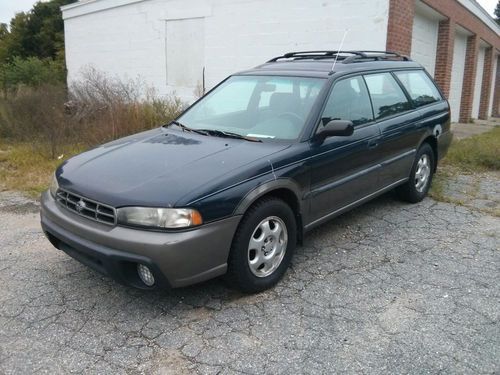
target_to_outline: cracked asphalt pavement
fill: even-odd
[[[427,199],[416,205],[401,203],[388,194],[308,233],[304,245],[297,249],[292,267],[276,288],[257,295],[242,295],[218,280],[178,290],[147,292],[124,287],[90,270],[51,246],[41,232],[36,204],[14,193],[2,192],[0,196],[0,374],[61,373],[233,374],[356,373],[382,374],[391,373],[449,373],[500,374],[500,218],[473,209]],[[500,189],[497,182],[491,189]]]

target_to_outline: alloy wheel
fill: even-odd
[[[288,234],[286,226],[281,218],[274,216],[270,216],[261,221],[254,230],[250,239],[248,246],[248,264],[251,271],[256,277],[266,277],[272,274],[280,265],[285,255],[288,241]]]
[[[417,164],[415,175],[415,187],[418,192],[421,193],[424,191],[427,186],[431,172],[430,159],[427,154],[423,154],[419,160]]]

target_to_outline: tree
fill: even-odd
[[[0,63],[6,60],[8,53],[7,49],[4,42],[3,42],[5,38],[7,38],[9,34],[8,25],[4,23],[0,23]]]
[[[51,59],[41,59],[37,57],[29,57],[24,59],[16,56],[11,62],[4,64],[3,69],[3,73],[1,79],[1,83],[4,88],[10,88],[17,87],[22,84],[32,87],[38,87],[44,84],[54,84],[65,81],[65,70],[59,63]]]
[[[4,23],[0,23],[0,40],[4,39],[8,34],[9,33],[8,29],[8,25]]]
[[[18,81],[18,77],[27,77],[27,72],[43,72],[42,76],[34,79],[35,83],[46,74],[47,67],[54,68],[54,76],[61,77],[60,72],[65,70],[64,51],[64,25],[60,8],[77,0],[51,0],[43,2],[37,1],[30,11],[17,13],[10,21],[10,26],[0,23],[0,75],[4,83],[10,81],[7,77],[14,77],[13,81]]]
[[[494,11],[495,19],[498,25],[499,24],[500,26],[500,0],[497,3],[496,7]]]
[[[37,2],[30,11],[18,13],[11,19],[10,25],[10,29],[6,35],[4,30],[0,30],[0,41],[8,51],[7,59],[11,60],[15,57],[28,58],[26,57],[55,58],[58,51],[64,48],[64,26],[60,9],[61,6],[74,2],[74,0],[52,0],[47,2]]]

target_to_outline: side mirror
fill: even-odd
[[[354,131],[354,127],[352,121],[346,120],[330,120],[326,125],[321,128],[316,136],[323,140],[328,137],[335,136],[351,136]]]

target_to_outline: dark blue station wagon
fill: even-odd
[[[296,246],[308,230],[394,188],[402,199],[416,204],[427,195],[438,162],[446,153],[451,142],[449,105],[431,78],[421,66],[405,57],[390,52],[336,51],[286,53],[252,70],[230,76],[196,102],[174,121],[159,128],[117,140],[83,153],[63,163],[56,171],[51,188],[42,195],[41,225],[51,243],[79,261],[123,283],[140,288],[181,287],[226,274],[229,283],[246,292],[257,292],[273,286],[282,277],[290,263]]]

